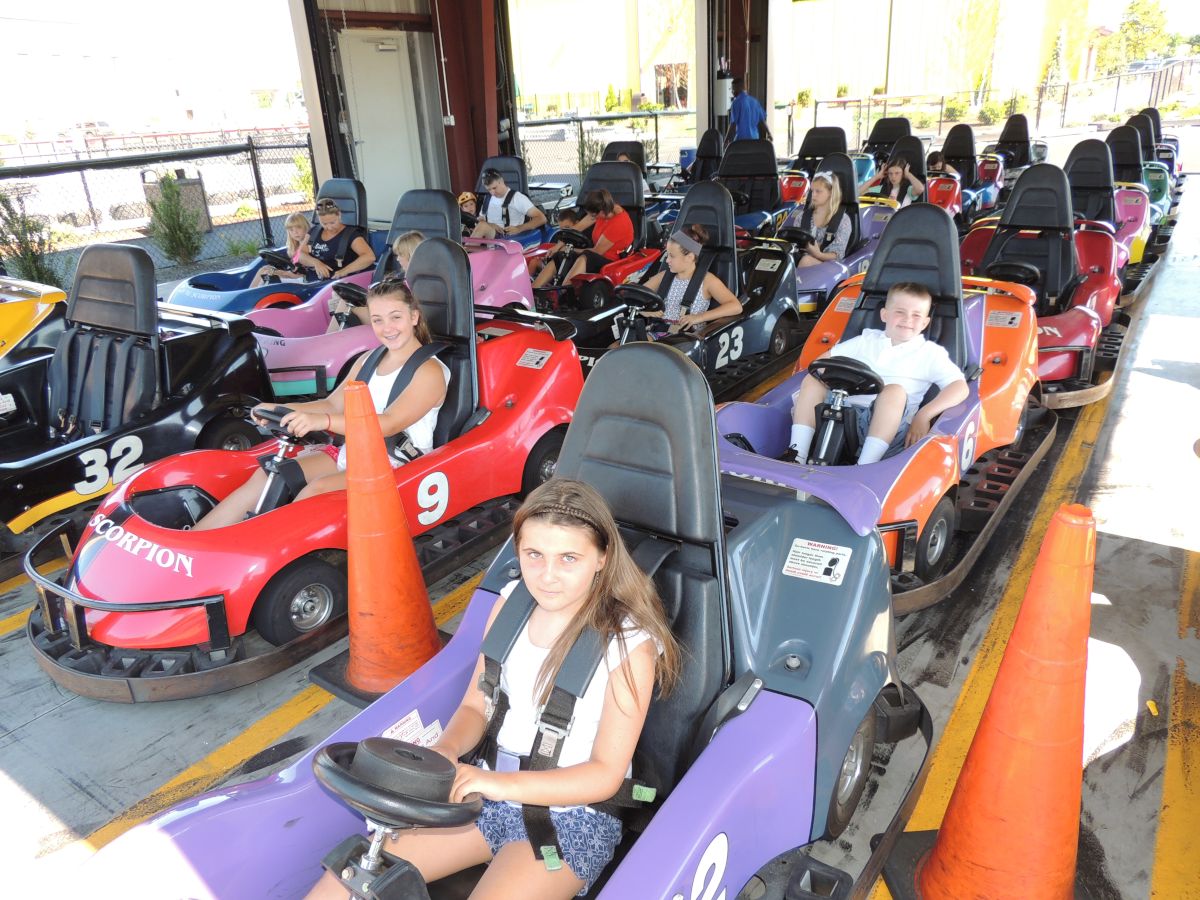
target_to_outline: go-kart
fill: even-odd
[[[1112,379],[1101,380],[1102,374],[1113,370],[1118,362],[1129,317],[1115,307],[1122,291],[1118,271],[1118,249],[1111,224],[1075,220],[1067,175],[1055,165],[1040,163],[1028,168],[1018,181],[998,222],[990,221],[972,228],[961,247],[962,273],[1026,285],[1034,292],[1038,337],[1037,373],[1045,406],[1056,408],[1078,406],[1099,400],[1111,390]]]
[[[276,442],[245,451],[183,454],[144,468],[106,497],[88,523],[66,574],[52,580],[32,567],[37,545],[25,557],[25,569],[42,595],[26,629],[39,663],[59,684],[86,696],[123,702],[168,699],[212,693],[260,679],[331,642],[344,633],[346,512],[345,492],[329,492],[288,504],[291,482],[282,462],[299,449],[278,433]],[[433,237],[416,249],[407,276],[452,377],[434,432],[434,449],[393,471],[426,578],[438,578],[501,539],[519,493],[549,478],[583,381],[573,345],[540,328],[508,323],[476,326],[471,297],[469,263],[461,246]],[[188,529],[261,466],[270,474],[256,514],[233,526],[204,532]]]
[[[857,184],[863,185],[876,175],[890,157],[896,141],[912,134],[910,121],[904,117],[883,117],[875,121],[869,134],[860,151],[851,155],[855,167]]]
[[[827,156],[833,153],[848,154],[848,147],[845,132],[840,126],[812,127],[806,132],[797,155],[780,177],[781,201],[788,203],[800,204],[804,202],[811,178],[815,173],[820,162]]]
[[[1162,214],[1155,220],[1151,244],[1160,253],[1170,240],[1173,224],[1169,219],[1176,211],[1178,197],[1174,189],[1174,182],[1169,166],[1158,159],[1152,120],[1147,116],[1139,114],[1129,118],[1126,125],[1134,129],[1138,136],[1142,161],[1142,183],[1148,188],[1151,205]]]
[[[65,325],[54,346],[32,348],[0,372],[0,447],[0,555],[24,551],[51,518],[68,527],[80,510],[153,460],[197,447],[249,447],[255,430],[242,421],[245,409],[270,396],[270,385],[248,321],[157,304],[154,266],[146,251],[132,246],[96,244],[84,248],[66,306]]]
[[[0,370],[7,368],[28,355],[54,348],[63,332],[67,294],[59,288],[21,280],[0,274]]]
[[[1000,157],[1004,164],[1004,183],[1000,189],[999,201],[1005,202],[1019,177],[1025,169],[1032,165],[1043,162],[1048,158],[1049,151],[1046,142],[1039,140],[1031,140],[1027,118],[1024,114],[1016,113],[1007,119],[996,142],[985,146],[984,153]]]
[[[294,269],[283,248],[260,250],[258,259],[246,265],[225,271],[205,273],[190,277],[176,286],[169,298],[170,304],[203,310],[242,313],[257,309],[293,306],[313,297],[331,284],[329,279],[307,281],[279,280],[253,288],[249,287],[262,265],[268,264],[280,269]],[[361,228],[365,233],[368,225],[365,188],[360,182],[351,179],[333,178],[323,183],[316,199],[334,199],[340,208],[342,220],[346,225]],[[364,285],[368,284],[371,276],[370,270],[349,275],[345,280]],[[382,233],[370,234],[370,242],[377,256],[382,248]],[[318,224],[315,211],[312,224]]]
[[[323,292],[308,302],[289,308],[256,310],[247,316],[253,322],[269,368],[276,397],[322,396],[343,380],[357,357],[379,344],[371,328],[362,326],[354,312],[338,313],[337,327],[331,330],[331,304]],[[474,303],[484,306],[532,306],[532,291],[518,243],[506,240],[471,239],[465,241],[470,261]],[[419,189],[406,192],[397,205],[388,234],[386,249],[381,253],[371,279],[374,283],[397,272],[391,244],[402,234],[416,229],[427,237],[443,237],[460,244],[459,211],[454,196],[445,191]],[[366,306],[367,288],[346,278],[331,285],[332,293],[354,307]]]
[[[981,279],[963,280],[959,273],[957,231],[948,213],[929,204],[915,204],[897,211],[866,273],[847,282],[827,308],[806,343],[793,376],[753,403],[737,402],[724,405],[717,413],[722,472],[785,486],[830,504],[861,535],[881,533],[891,568],[895,612],[908,613],[936,603],[961,583],[1053,439],[1055,414],[1038,406],[1031,396],[1037,380],[1037,337],[1031,292],[1021,286]],[[900,282],[922,283],[933,294],[932,320],[924,337],[943,346],[969,383],[968,399],[942,413],[924,439],[874,464],[857,465],[857,435],[847,397],[880,392],[883,383],[867,365],[837,356],[836,343],[882,325],[879,314],[890,286]],[[810,373],[822,379],[829,390],[828,401],[817,408],[817,434],[808,460],[786,461],[795,392]]]
[[[636,344],[603,361],[585,389],[560,457],[559,472],[592,483],[611,505],[625,540],[653,576],[685,661],[677,690],[651,702],[634,758],[634,776],[654,788],[654,799],[633,811],[613,861],[587,895],[614,900],[734,897],[757,876],[775,897],[805,897],[815,881],[866,893],[877,873],[869,867],[858,880],[792,850],[840,833],[851,821],[866,783],[873,747],[915,735],[929,742],[933,727],[918,695],[899,681],[883,546],[878,532],[856,533],[833,508],[780,485],[719,472],[711,395],[698,370],[668,347]],[[476,868],[426,885],[410,866],[378,854],[385,828],[470,824],[480,802],[446,803],[448,766],[417,746],[386,739],[414,725],[436,732],[448,721],[467,689],[484,642],[485,624],[501,589],[517,569],[511,541],[484,575],[451,642],[422,668],[278,775],[208,792],[140,824],[99,851],[77,873],[90,892],[115,891],[128,898],[302,897],[322,873],[322,859],[338,877],[352,878],[358,895],[423,900],[466,897],[480,873]],[[885,857],[918,792],[919,771],[874,854]],[[130,878],[153,860],[154,878]],[[367,840],[365,818],[377,835]]]
[[[1182,170],[1182,160],[1180,154],[1180,143],[1177,135],[1163,134],[1161,112],[1156,107],[1146,107],[1138,113],[1149,118],[1152,124],[1157,158],[1166,165],[1174,180],[1174,192],[1177,196],[1181,192],[1186,176]]]

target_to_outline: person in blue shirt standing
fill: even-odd
[[[730,109],[730,122],[726,141],[764,138],[774,140],[766,124],[765,111],[757,98],[744,91],[744,79],[735,78],[732,83],[733,99]]]

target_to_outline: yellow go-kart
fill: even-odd
[[[0,275],[0,369],[7,368],[32,349],[50,348],[55,345],[64,327],[67,294],[61,289]]]

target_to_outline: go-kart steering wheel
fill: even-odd
[[[552,239],[575,249],[590,249],[592,245],[591,239],[584,233],[576,229],[568,228],[559,228]]]
[[[435,751],[409,743],[375,736],[359,743],[339,742],[322,747],[313,760],[313,770],[318,781],[370,821],[387,826],[455,827],[468,824],[477,818],[482,809],[482,795],[472,793],[465,802],[457,803],[446,801],[454,780],[455,766]]]
[[[731,190],[730,193],[735,205],[739,207],[748,205],[750,202],[750,197],[748,193],[736,190]]]
[[[348,304],[351,308],[365,307],[367,303],[367,288],[348,282],[340,281],[334,283],[332,288],[335,295]]]
[[[285,255],[269,249],[261,249],[258,254],[261,259],[266,263],[276,268],[291,271],[294,267],[292,261]]]
[[[844,391],[847,395],[877,394],[883,390],[884,384],[879,375],[869,366],[855,359],[844,357],[833,356],[814,360],[808,367],[808,373],[823,382],[828,389]]]
[[[465,227],[473,229],[478,223],[478,216],[471,214],[460,208],[460,223]]]
[[[999,260],[988,265],[985,269],[986,276],[997,280],[1006,281],[1028,286],[1036,285],[1041,279],[1041,272],[1033,265],[1025,262],[1012,260]]]
[[[810,233],[798,227],[786,227],[778,230],[775,236],[795,244],[799,247],[803,249],[807,248],[809,244],[815,242],[814,236]]]
[[[631,309],[643,311],[661,311],[663,307],[663,300],[657,293],[643,285],[630,283],[616,286],[614,292],[618,300]]]
[[[265,429],[270,435],[286,443],[299,445],[304,444],[318,444],[329,443],[329,436],[327,431],[312,431],[302,437],[297,437],[281,424],[283,417],[294,411],[288,407],[275,405],[256,407],[251,411],[253,424],[258,425],[253,418],[261,419],[269,423]]]

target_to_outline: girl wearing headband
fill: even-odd
[[[742,304],[736,295],[712,272],[699,272],[697,266],[704,247],[710,236],[702,226],[692,224],[673,233],[667,241],[664,253],[666,269],[649,279],[645,286],[657,292],[664,299],[664,308],[661,312],[643,311],[642,316],[663,319],[664,327],[650,329],[650,338],[669,332],[673,333],[719,319],[742,314]]]
[[[812,179],[805,204],[792,212],[782,225],[780,229],[791,227],[810,234],[814,239],[801,249],[796,264],[798,269],[844,258],[851,233],[852,224],[847,214],[841,208],[842,199],[839,181],[832,172],[822,170],[815,173]]]

